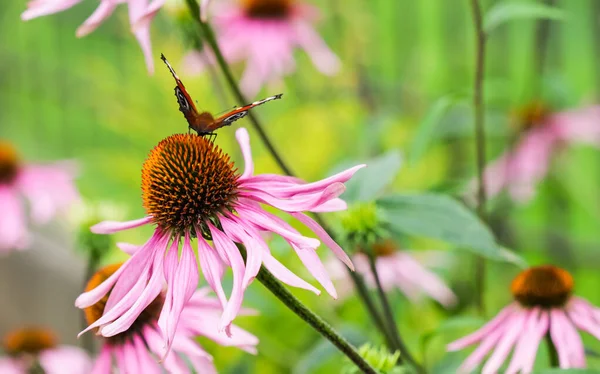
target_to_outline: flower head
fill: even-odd
[[[0,205],[4,212],[0,217],[0,253],[7,252],[14,249],[23,249],[28,245],[27,224],[23,204],[23,196],[28,200],[31,211],[31,220],[36,224],[44,224],[50,221],[58,211],[65,208],[78,199],[79,195],[73,183],[73,172],[66,163],[51,165],[30,165],[22,162],[16,150],[10,143],[0,140]]]
[[[128,3],[129,17],[132,32],[138,41],[143,52],[148,70],[152,75],[154,68],[150,37],[150,23],[156,14],[164,4],[166,0],[100,0],[99,6],[89,18],[77,29],[76,33],[77,37],[82,37],[87,35],[93,31],[109,17],[110,17],[118,5],[122,3]],[[27,5],[27,10],[22,13],[21,18],[26,21],[35,18],[60,12],[69,9],[83,0],[30,0]]]
[[[484,175],[486,192],[489,197],[495,196],[506,189],[515,201],[524,202],[532,198],[535,194],[535,187],[548,173],[551,161],[564,144],[581,143],[600,146],[600,106],[594,106],[566,112],[553,113],[541,103],[537,102],[518,112],[514,123],[519,127],[519,135],[514,145],[486,168]],[[469,184],[468,198],[473,197],[477,182],[473,181]]]
[[[212,22],[215,26],[219,45],[226,60],[232,63],[246,59],[246,68],[241,81],[241,87],[244,93],[250,97],[255,96],[263,85],[292,73],[296,69],[292,51],[298,46],[305,50],[319,71],[327,75],[332,75],[339,70],[339,61],[316,32],[312,26],[319,14],[315,8],[296,0],[241,0],[234,3],[225,3],[213,4]],[[194,51],[186,56],[184,64],[189,73],[199,72],[203,69],[206,62],[214,62],[213,56]],[[204,8],[208,2],[203,2]]]
[[[192,239],[196,238],[201,269],[207,282],[215,292],[224,310],[218,328],[228,330],[240,308],[245,290],[256,276],[262,264],[285,284],[310,290],[318,294],[318,290],[294,274],[274,258],[260,232],[271,232],[282,236],[296,252],[308,270],[332,296],[336,298],[336,292],[327,273],[316,252],[320,240],[303,236],[284,220],[263,209],[261,205],[267,205],[287,213],[307,226],[351,268],[352,263],[345,253],[312,218],[305,215],[303,211],[322,212],[346,209],[346,203],[337,197],[344,191],[344,184],[363,164],[318,182],[307,183],[295,178],[270,174],[254,175],[248,135],[245,129],[239,129],[236,134],[247,166],[241,175],[225,153],[205,138],[197,135],[173,135],[162,141],[151,151],[142,171],[143,202],[149,216],[138,220],[127,222],[103,222],[91,228],[93,232],[107,234],[148,224],[156,225],[154,235],[117,271],[96,287],[79,296],[75,304],[82,309],[99,302],[110,291],[105,312],[88,329],[99,327],[100,334],[110,337],[129,329],[138,316],[160,294],[165,278],[168,286],[158,324],[169,346],[172,341],[184,305],[194,294],[199,278],[195,254],[192,248]],[[220,281],[227,266],[233,271],[233,284],[230,298],[226,296]],[[238,244],[245,245],[247,257],[245,262],[238,248]]]
[[[538,347],[544,337],[549,336],[557,352],[560,368],[580,368],[586,366],[585,351],[578,329],[585,331],[600,339],[600,310],[581,298],[572,295],[574,283],[572,277],[566,270],[550,265],[529,268],[521,273],[512,281],[511,289],[515,301],[506,307],[491,321],[477,331],[448,345],[447,349],[451,351],[459,350],[476,343],[481,343],[461,366],[460,372],[472,372],[490,351],[494,351],[483,367],[483,373],[494,373],[498,371],[514,347],[512,358],[505,373],[530,373],[533,368]]]
[[[34,327],[26,327],[8,333],[3,340],[3,348],[8,357],[0,358],[0,372],[8,374],[24,374],[34,372],[36,368],[41,368],[46,374],[86,374],[90,372],[91,366],[91,360],[84,351],[77,347],[58,345],[58,340],[53,331],[44,328]]]
[[[100,353],[94,364],[94,374],[110,374],[114,365],[123,373],[152,372],[160,372],[162,365],[170,373],[191,373],[184,360],[189,361],[196,372],[201,373],[208,372],[212,373],[216,372],[211,356],[196,343],[195,338],[199,336],[207,337],[224,346],[234,346],[255,354],[258,338],[233,325],[231,336],[229,337],[217,331],[217,323],[221,310],[219,301],[207,296],[208,289],[195,290],[191,298],[185,302],[181,320],[172,339],[172,349],[165,352],[163,339],[159,327],[159,320],[162,307],[167,301],[167,295],[163,292],[148,304],[127,330],[109,337],[104,337]],[[84,309],[87,322],[91,325],[103,316],[110,308],[117,307],[109,304],[110,292],[95,304]],[[114,264],[102,268],[89,280],[86,290],[91,290],[103,282],[118,270],[123,264]]]

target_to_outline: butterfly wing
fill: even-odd
[[[255,107],[263,104],[272,100],[281,99],[283,94],[278,94],[252,103],[239,108],[233,110],[216,119],[213,123],[209,125],[207,130],[211,132],[219,128],[230,125],[234,122],[244,117],[248,114],[249,110]]]
[[[177,85],[174,89],[177,100],[179,105],[179,109],[184,115],[190,127],[198,132],[205,132],[204,129],[198,128],[199,123],[199,114],[197,109],[194,103],[182,82],[172,67],[163,54],[161,54],[161,58],[167,66],[176,82]]]

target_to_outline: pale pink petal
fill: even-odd
[[[535,338],[527,348],[527,352],[524,354],[524,358],[522,366],[522,373],[529,373],[533,371],[533,367],[535,362],[536,354],[540,343],[544,338],[547,334],[549,327],[549,320],[550,320],[548,311],[542,311],[536,327],[536,329],[533,333]]]
[[[34,1],[29,1],[27,7],[29,8],[21,14],[21,19],[25,21],[42,16],[48,15],[56,13],[63,11],[72,7],[82,0],[63,0],[59,1],[53,0],[36,0]]]
[[[136,372],[146,374],[161,374],[162,372],[161,367],[155,359],[149,354],[145,341],[137,334],[133,334],[133,346],[136,352],[138,368]]]
[[[111,373],[112,367],[112,356],[111,349],[109,345],[103,345],[100,352],[95,361],[94,365],[92,369],[91,374],[104,374]]]
[[[574,325],[563,311],[561,317],[562,319],[562,324],[563,332],[566,344],[569,350],[569,354],[571,363],[571,367],[578,368],[585,368],[586,366],[585,349],[581,338]]]
[[[329,48],[317,33],[312,26],[305,22],[301,21],[297,21],[294,25],[296,39],[298,43],[308,54],[316,68],[322,73],[328,75],[334,75],[339,71],[340,65],[340,60]]]
[[[496,347],[493,353],[484,366],[481,372],[488,373],[494,373],[498,371],[504,361],[505,361],[523,329],[527,314],[523,312],[516,315],[510,322],[507,322],[504,334],[500,340],[496,343]]]
[[[59,346],[55,348],[42,351],[39,355],[39,362],[41,366],[46,374],[88,374],[92,369],[92,361],[86,352],[80,348],[72,346]]]
[[[112,234],[117,232],[139,227],[147,224],[151,223],[153,218],[150,216],[148,216],[143,218],[135,220],[123,222],[113,221],[104,221],[95,225],[91,227],[91,232],[98,234]]]
[[[600,146],[600,106],[593,106],[565,112],[558,113],[551,116],[549,121],[559,134],[561,140],[569,142],[575,142]]]
[[[525,312],[526,314],[526,319],[520,335],[516,344],[512,358],[505,374],[517,374],[518,372],[529,359],[529,348],[533,346],[537,352],[537,342],[534,346],[537,337],[535,333],[538,327],[538,316],[540,312],[539,308],[535,308]]]
[[[206,22],[208,18],[208,8],[211,2],[211,0],[201,0],[200,5],[200,13],[202,22]]]
[[[122,365],[123,365],[120,369],[121,372],[127,374],[132,373],[136,373],[140,372],[138,365],[139,359],[137,355],[137,351],[133,345],[132,341],[126,341],[122,346],[121,350],[116,350],[117,352],[122,351],[123,355],[122,356]]]
[[[164,341],[160,333],[155,330],[152,327],[148,326],[143,331],[144,339],[148,345],[149,349],[159,357],[164,353]],[[177,353],[171,350],[167,355],[162,362],[166,370],[171,373],[189,374],[190,371],[185,362],[179,357]]]
[[[117,242],[116,245],[120,250],[130,255],[136,254],[134,253],[142,247],[140,246],[128,243],[121,242]]]
[[[345,186],[341,183],[333,183],[318,193],[295,199],[282,199],[272,195],[269,192],[257,189],[242,190],[239,194],[239,196],[248,198],[274,207],[287,212],[294,212],[309,211],[323,204],[328,201],[338,197],[345,191]]]
[[[559,358],[559,362],[560,368],[564,369],[571,367],[570,357],[569,352],[569,348],[565,342],[563,325],[564,321],[561,315],[562,311],[553,308],[550,312],[550,335],[553,343],[557,351]]]
[[[227,299],[225,295],[221,281],[224,270],[224,265],[213,248],[209,246],[203,238],[198,238],[198,251],[200,266],[202,270],[204,277],[213,291],[215,292],[223,308],[224,308],[227,303]]]
[[[11,187],[0,186],[0,205],[2,208],[2,213],[0,216],[0,254],[22,246],[27,237],[27,229],[22,204],[15,191]]]
[[[172,337],[169,333],[167,325],[171,317],[170,313],[173,306],[173,295],[178,285],[175,284],[175,277],[178,264],[179,236],[173,240],[164,260],[163,269],[167,285],[167,290],[164,299],[164,303],[157,323],[163,335],[164,343],[163,348],[159,355],[162,359],[168,353],[171,345]],[[179,316],[176,317],[178,320]]]
[[[210,223],[208,224],[213,240],[214,246],[222,248],[226,252],[232,268],[234,282],[232,292],[229,300],[223,312],[219,329],[223,330],[228,328],[239,311],[242,303],[244,290],[243,285],[243,281],[245,270],[245,265],[242,257],[238,249],[232,241],[224,234]]]
[[[0,373],[5,374],[26,374],[27,372],[26,367],[23,367],[22,363],[15,359],[7,357],[0,357]]]
[[[116,1],[106,0],[101,0],[99,5],[89,18],[85,20],[83,24],[77,29],[76,34],[77,37],[83,37],[87,35],[92,32],[111,15],[118,4]]]
[[[322,213],[329,212],[334,212],[346,210],[348,207],[347,203],[343,200],[339,198],[335,198],[328,201],[316,207],[311,209],[310,212],[319,213],[324,212]]]
[[[329,235],[317,222],[303,213],[289,213],[301,222],[317,235],[317,236],[326,246],[330,248],[337,258],[347,265],[351,270],[355,270],[352,261],[346,253]]]
[[[499,312],[497,316],[481,328],[473,333],[455,341],[447,345],[447,351],[455,351],[460,350],[483,339],[501,326],[505,324],[508,318],[513,316],[513,315],[516,310],[515,304],[510,304]]]
[[[320,296],[321,291],[320,291],[296,275],[288,269],[273,257],[269,254],[263,254],[263,262],[266,268],[278,279],[284,283],[294,287],[305,289],[311,291],[316,294]]]
[[[224,217],[222,217],[220,221],[226,235],[236,241],[243,243],[246,249],[246,269],[242,284],[243,288],[246,288],[258,273],[262,264],[262,252],[264,251],[260,236],[256,233],[254,233],[254,237],[249,233],[244,230],[242,225],[236,217],[232,215],[231,220]]]
[[[244,160],[245,166],[243,174],[239,178],[240,182],[241,181],[252,176],[254,171],[254,167],[251,150],[249,136],[248,131],[242,127],[237,130],[235,134],[241,150]]]
[[[480,344],[467,358],[458,369],[457,372],[462,373],[469,373],[475,369],[483,360],[486,355],[494,348],[503,335],[510,323],[517,316],[511,315],[505,325],[498,326],[495,330],[490,331],[490,333],[484,337]]]

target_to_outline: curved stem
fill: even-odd
[[[420,374],[424,372],[423,368],[419,365],[411,354],[400,335],[398,327],[395,321],[394,314],[386,294],[383,289],[377,269],[374,255],[368,254],[370,268],[373,276],[376,283],[377,289],[388,325],[389,331],[393,338],[395,344],[395,348],[399,350],[401,355],[398,362],[401,363],[405,361],[415,367]]]
[[[244,105],[248,104],[248,100],[244,96],[240,90],[226,61],[218,45],[212,29],[208,23],[202,21],[200,17],[200,11],[198,3],[194,0],[186,0],[193,17],[198,23],[206,42],[210,48],[227,82],[234,94],[240,105]],[[259,121],[253,113],[249,110],[248,118],[261,139],[270,152],[281,169],[288,175],[293,175],[292,171],[279,155]]]
[[[486,36],[483,28],[481,7],[478,0],[471,0],[471,5],[476,37],[476,60],[474,85],[473,104],[475,128],[477,172],[478,179],[477,202],[476,212],[485,223],[486,219],[485,207],[486,201],[486,194],[484,182],[485,154],[485,137],[484,114],[483,89],[485,64],[485,54]],[[485,260],[481,257],[476,259],[475,275],[476,283],[476,300],[479,311],[482,316],[485,312],[484,298],[485,280]]]
[[[366,373],[377,374],[374,368],[370,366],[351,344],[336,331],[326,322],[303,304],[294,296],[265,268],[261,266],[261,269],[257,276],[258,280],[293,312],[329,341],[353,362],[355,363],[362,372]]]

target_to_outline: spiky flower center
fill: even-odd
[[[145,326],[153,324],[157,321],[164,303],[164,297],[160,294],[156,299],[151,302],[138,317],[128,330],[111,337],[106,338],[109,343],[114,345],[123,343],[130,340],[135,334],[139,334]],[[89,291],[95,288],[107,279],[119,269],[122,263],[118,263],[103,267],[99,270],[91,277],[86,286],[85,291]],[[84,313],[87,322],[89,326],[103,315],[110,292],[95,304],[84,309]]]
[[[376,257],[383,257],[392,255],[396,250],[397,246],[395,242],[389,239],[385,240],[384,240],[374,243],[372,246],[373,253],[374,253]]]
[[[552,265],[545,265],[530,268],[518,274],[511,284],[511,291],[514,297],[522,306],[529,307],[539,306],[545,308],[559,307],[564,305],[568,300],[571,295],[574,284],[572,276],[565,270]]]
[[[18,155],[15,148],[10,143],[0,140],[0,184],[7,184],[13,181],[17,175],[19,168],[19,160]]]
[[[247,16],[252,18],[269,19],[282,19],[288,17],[292,7],[293,0],[242,0],[242,5]]]
[[[199,226],[203,233],[207,231],[204,223],[216,219],[220,213],[233,210],[232,204],[236,199],[238,188],[238,179],[237,170],[227,154],[202,136],[187,134],[175,134],[161,141],[150,153],[142,168],[142,189],[143,205],[147,212],[161,228],[178,233],[191,232],[195,234],[194,227]]]
[[[535,101],[526,106],[518,111],[515,115],[515,120],[518,131],[526,131],[539,126],[544,123],[549,113],[549,111],[545,104],[539,101]]]
[[[44,350],[54,348],[57,344],[57,339],[54,333],[48,329],[33,327],[19,329],[9,333],[4,337],[3,346],[6,353],[10,355],[30,354],[35,355]]]

